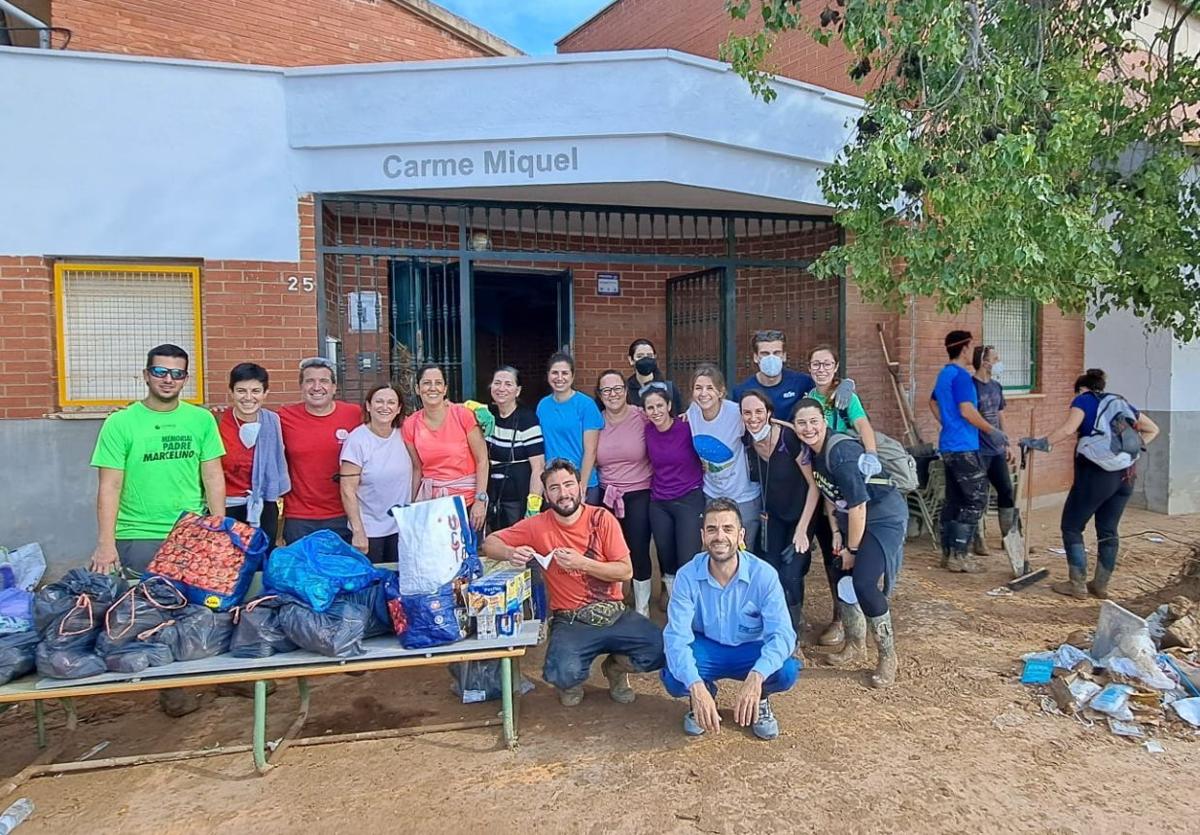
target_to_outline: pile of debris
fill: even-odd
[[[1113,734],[1140,740],[1166,732],[1190,736],[1198,735],[1200,726],[1200,652],[1200,604],[1181,596],[1142,618],[1110,601],[1104,601],[1095,630],[1076,630],[1056,649],[1025,654],[1021,683],[1040,688],[1043,711],[1073,717],[1087,725],[1105,721]]]

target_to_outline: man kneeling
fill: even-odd
[[[702,518],[702,538],[705,550],[677,572],[664,637],[667,667],[661,673],[663,684],[673,697],[690,696],[691,709],[684,718],[684,731],[692,736],[719,730],[721,719],[716,706],[717,680],[727,678],[744,681],[735,703],[734,718],[739,726],[750,725],[755,736],[768,740],[777,737],[780,729],[768,701],[769,694],[790,690],[799,675],[800,663],[791,655],[797,641],[776,569],[754,555],[737,549],[744,529],[737,504],[722,498],[709,501]]]
[[[616,519],[605,508],[583,505],[578,471],[570,461],[554,459],[542,473],[545,500],[552,511],[528,518],[487,537],[482,546],[482,555],[523,566],[540,555],[551,558],[544,574],[553,615],[542,677],[557,689],[563,706],[577,706],[584,696],[583,683],[588,678],[593,661],[601,653],[609,654],[601,669],[609,681],[611,698],[620,703],[631,703],[636,696],[628,681],[628,673],[659,670],[664,664],[661,629],[646,618],[624,607],[621,583],[633,577],[630,553]]]

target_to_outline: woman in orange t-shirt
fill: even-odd
[[[405,420],[401,431],[413,463],[413,501],[456,495],[463,496],[470,510],[470,519],[475,529],[482,529],[486,518],[489,458],[482,432],[473,413],[463,405],[451,403],[446,397],[447,385],[443,371],[437,365],[425,365],[418,372],[416,380],[422,408]]]

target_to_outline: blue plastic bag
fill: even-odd
[[[407,628],[399,638],[406,649],[420,649],[453,643],[466,637],[456,610],[456,596],[453,589],[453,583],[448,583],[433,594],[402,595],[400,599],[407,619]]]
[[[29,631],[34,628],[33,613],[33,593],[22,589],[9,587],[0,590],[0,634],[11,634]]]
[[[307,607],[316,612],[325,612],[340,592],[358,592],[382,578],[383,573],[372,565],[366,556],[353,548],[331,530],[319,530],[289,545],[275,549],[269,556],[263,576],[264,594],[286,594],[304,603]]]

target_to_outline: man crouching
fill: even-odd
[[[557,458],[546,467],[541,476],[546,501],[552,512],[530,517],[487,537],[481,549],[484,556],[524,566],[532,559],[549,557],[545,572],[552,618],[542,677],[557,689],[563,706],[576,706],[584,698],[583,684],[597,655],[608,653],[601,669],[609,682],[611,698],[620,703],[631,703],[636,696],[628,681],[628,673],[659,670],[664,664],[662,633],[657,625],[623,605],[622,582],[632,578],[631,556],[615,516],[603,508],[583,505],[578,469],[571,462]]]
[[[791,689],[798,676],[800,665],[792,655],[796,640],[782,587],[772,565],[737,547],[742,537],[742,523],[737,503],[722,498],[709,501],[702,518],[702,538],[705,549],[677,572],[664,635],[667,667],[661,673],[662,682],[672,697],[690,697],[691,709],[684,718],[684,731],[690,735],[700,735],[708,731],[719,732],[721,719],[715,701],[717,679],[728,678],[744,681],[735,703],[734,718],[739,726],[749,726],[757,737],[768,740],[778,736],[779,728],[767,698],[770,694]]]

